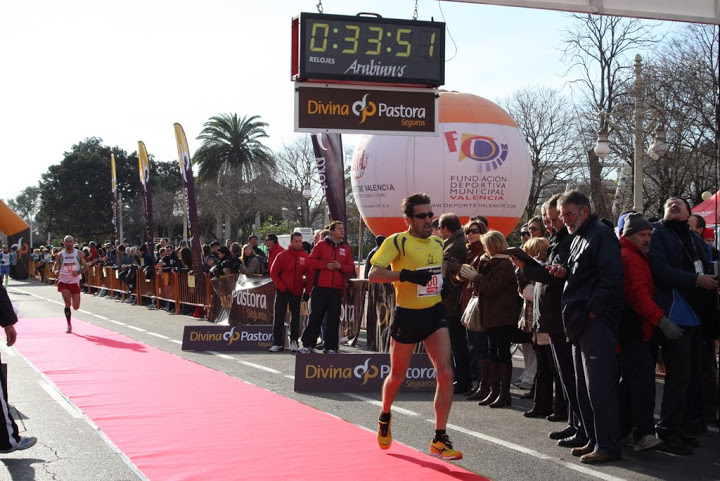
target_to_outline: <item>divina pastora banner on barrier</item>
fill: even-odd
[[[379,392],[385,379],[390,372],[390,359],[389,354],[372,353],[368,354],[361,354],[305,354],[296,356],[294,391],[299,392]],[[401,390],[407,392],[417,392],[434,391],[436,386],[436,372],[427,354],[415,354],[412,358]]]
[[[195,325],[193,326],[185,326],[182,344],[182,350],[204,351],[267,351],[273,343],[272,326],[242,325],[231,326],[225,325]]]

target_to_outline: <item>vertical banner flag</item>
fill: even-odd
[[[113,198],[112,208],[113,210],[113,216],[112,221],[114,229],[115,243],[116,247],[120,245],[119,218],[119,203],[117,186],[116,163],[115,158],[113,153],[111,153],[111,187]],[[115,252],[119,255],[119,250]]]
[[[149,252],[154,252],[154,230],[153,219],[152,196],[152,191],[150,182],[149,163],[149,159],[147,151],[143,142],[139,140],[138,158],[139,174],[140,180],[143,190],[143,202],[145,214],[145,237],[144,241],[148,246]]]
[[[334,133],[327,134],[322,133],[311,135],[312,142],[321,184],[324,191],[326,203],[331,221],[339,220],[346,224],[346,213],[345,190],[342,143],[340,134]]]
[[[189,239],[192,256],[192,265],[195,276],[199,276],[203,272],[202,267],[203,262],[202,249],[200,242],[199,229],[197,218],[197,207],[194,189],[194,179],[188,145],[184,131],[180,124],[176,123],[174,125],[182,181],[183,195],[185,201],[188,220]]]

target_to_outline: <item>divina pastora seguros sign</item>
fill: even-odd
[[[294,391],[299,392],[380,392],[384,381],[390,372],[390,359],[388,353],[375,353],[359,354],[304,354],[296,356]],[[436,373],[434,367],[426,354],[415,354],[412,358],[401,390],[407,392],[415,392],[434,391],[436,386]]]
[[[392,87],[381,89],[370,87],[357,87],[351,88],[337,85],[296,83],[295,132],[354,133],[436,136],[437,132],[438,111],[437,106],[437,91],[433,89],[419,89]]]
[[[192,326],[185,326],[182,345],[182,350],[207,351],[266,351],[273,344],[272,325],[237,325],[233,326],[223,325],[194,325]]]

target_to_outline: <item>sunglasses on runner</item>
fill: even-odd
[[[434,213],[433,212],[429,212],[427,213],[422,213],[413,215],[413,217],[421,219],[431,218],[434,217]]]

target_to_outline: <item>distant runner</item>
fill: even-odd
[[[72,236],[65,236],[63,243],[66,248],[58,253],[55,260],[54,271],[58,281],[57,287],[59,292],[61,292],[65,305],[64,311],[67,322],[67,333],[72,333],[70,305],[77,311],[80,306],[80,286],[81,274],[88,271],[88,266],[80,250],[74,248],[74,240]]]

